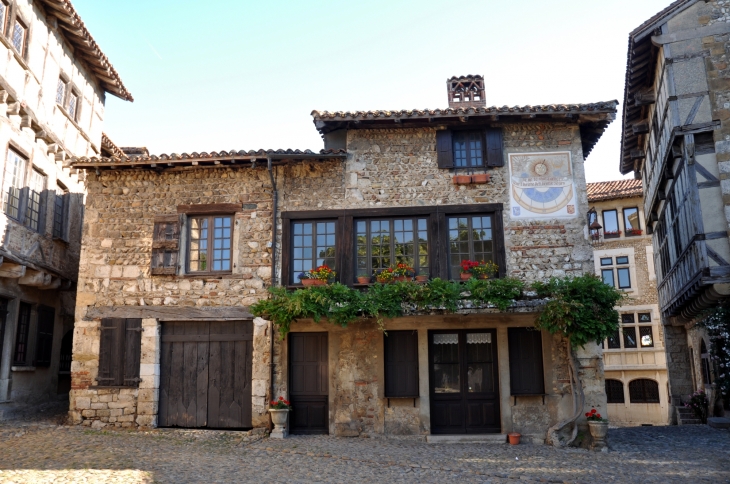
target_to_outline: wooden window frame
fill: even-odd
[[[29,366],[30,340],[30,330],[32,319],[32,305],[25,302],[20,302],[18,308],[16,332],[13,360],[13,364],[19,366]]]
[[[431,259],[430,255],[431,251],[431,235],[429,229],[429,223],[428,216],[395,216],[393,217],[362,217],[353,219],[353,237],[352,242],[354,245],[355,276],[357,277],[357,229],[356,225],[359,221],[367,223],[366,230],[368,234],[372,233],[369,223],[374,221],[385,222],[390,222],[390,229],[391,266],[397,264],[397,258],[395,254],[395,239],[392,234],[396,231],[392,222],[396,220],[408,220],[413,222],[414,226],[413,230],[414,234],[414,238],[413,242],[415,246],[414,259],[413,267],[418,275],[422,272],[417,259],[421,256],[417,253],[419,241],[415,238],[419,231],[418,226],[418,221],[426,219],[427,245],[428,260],[430,264]],[[367,274],[363,274],[362,276],[370,277],[374,275],[374,270],[372,266],[372,234],[367,238],[367,248],[368,252],[367,259]]]
[[[10,218],[20,223],[24,220],[25,214],[25,205],[24,200],[26,179],[27,179],[28,166],[30,165],[28,157],[23,155],[20,151],[9,145],[6,155],[3,186],[3,212]],[[15,155],[18,159],[22,161],[22,166],[17,176],[17,180],[8,180],[8,175],[7,168],[9,164],[11,153]],[[12,215],[8,209],[11,198],[18,204],[12,208],[18,213]],[[10,190],[14,191],[12,196]]]
[[[141,347],[142,320],[137,318],[132,319],[118,318],[105,318],[101,320],[100,334],[99,359],[98,374],[96,378],[98,387],[115,387],[136,388],[141,380],[140,375]]]
[[[0,4],[1,2],[5,8],[0,18],[0,35],[5,36],[7,29],[8,21],[11,16],[10,14],[11,6],[9,1],[4,0],[0,0]]]
[[[605,378],[605,390],[607,397],[607,403],[612,404],[625,404],[625,400],[624,385],[622,381],[617,379]],[[620,386],[621,391],[619,393],[617,388],[609,390],[610,383],[611,381],[614,387]],[[619,385],[615,385],[616,382]]]
[[[70,207],[70,195],[68,189],[58,181],[53,206],[54,211],[53,218],[52,237],[55,239],[62,240],[68,242],[69,237],[68,236]]]
[[[178,270],[180,257],[180,229],[181,225],[180,216],[176,214],[160,215],[154,217],[153,232],[153,240],[150,267],[150,271],[151,275],[176,275]],[[166,255],[170,262],[170,265],[165,265],[165,261]],[[161,237],[164,231],[165,237]],[[171,233],[172,237],[166,237]]]
[[[482,168],[486,166],[486,136],[484,130],[472,129],[465,129],[461,130],[453,130],[452,137],[452,149],[454,164],[454,168],[457,169]],[[472,155],[468,145],[465,148],[465,154],[464,165],[457,165],[456,149],[457,135],[466,136],[473,135],[477,136],[481,144],[480,149],[481,161],[477,164],[472,163]],[[467,143],[470,141],[468,138]]]
[[[46,174],[33,166],[30,172],[30,176],[27,183],[26,207],[23,222],[24,226],[31,230],[40,233],[44,233],[45,229],[46,199],[48,178]],[[30,185],[33,175],[39,176],[42,181],[42,187],[40,192],[33,190]],[[37,216],[37,220],[34,222],[34,216]],[[34,208],[37,203],[37,210]],[[37,201],[35,198],[37,195]]]
[[[47,367],[51,366],[53,351],[53,341],[55,322],[55,310],[51,307],[40,305],[37,309],[37,324],[36,337],[35,358],[33,364],[37,367]]]
[[[504,150],[503,127],[495,127],[488,124],[479,124],[474,126],[445,129],[436,131],[436,159],[438,167],[442,169],[467,170],[492,168],[504,166]],[[482,142],[482,163],[478,165],[456,166],[454,152],[454,134],[462,132],[476,132],[479,131]]]
[[[309,223],[313,223],[313,231],[312,235],[313,239],[313,243],[312,247],[313,253],[312,258],[313,268],[316,268],[317,266],[315,261],[320,258],[316,255],[317,246],[316,237],[317,237],[316,224],[321,223],[335,223],[335,260],[333,267],[329,267],[337,272],[338,268],[337,261],[338,253],[337,248],[339,240],[338,227],[337,219],[315,219],[313,220],[296,220],[291,223],[300,223],[304,224]],[[286,277],[289,285],[294,285],[303,286],[301,282],[297,278],[296,272],[290,263],[290,273],[284,277]],[[289,243],[291,248],[294,249],[294,238],[296,235],[292,229]],[[290,253],[291,260],[293,258]]]
[[[7,35],[10,44],[15,52],[24,60],[26,60],[26,56],[28,49],[28,45],[30,37],[30,23],[23,16],[19,14],[17,5],[13,5],[12,10],[8,24]],[[23,29],[23,35],[22,44],[19,50],[14,41],[15,27],[16,21]]]
[[[191,275],[210,275],[231,274],[234,266],[233,253],[233,245],[235,222],[235,216],[230,213],[221,213],[213,214],[209,213],[197,214],[192,213],[187,215],[186,219],[186,228],[185,232],[186,236],[185,261],[185,273]],[[230,265],[229,269],[223,270],[213,270],[195,271],[191,270],[190,265],[192,219],[208,219],[208,234],[207,238],[209,263],[212,265],[213,260],[210,256],[214,250],[214,224],[216,218],[228,218],[230,221],[230,236],[229,259]]]
[[[446,236],[447,267],[448,279],[453,280],[457,280],[460,278],[460,274],[451,274],[452,268],[450,263],[451,249],[449,234],[449,219],[454,218],[468,218],[469,242],[469,260],[476,260],[474,249],[474,240],[472,239],[473,227],[473,217],[491,217],[492,245],[492,257],[491,261],[496,263],[495,258],[496,247],[495,244],[495,218],[493,213],[484,214],[482,213],[476,213],[474,214],[463,214],[451,215],[446,217],[446,224],[445,228]],[[503,231],[503,227],[500,226],[498,230]]]
[[[618,209],[611,209],[602,211],[603,229],[603,235],[604,239],[620,238],[621,234],[619,219],[618,214]],[[617,231],[619,233],[613,234],[606,234],[606,214],[611,212],[615,214]]]
[[[419,388],[418,342],[418,332],[414,330],[403,330],[401,331],[389,331],[384,336],[384,397],[389,398],[416,398],[420,397]],[[405,352],[414,352],[412,361],[393,361],[394,356],[404,357]],[[402,372],[398,375],[398,368],[406,365],[408,371],[405,377]],[[410,346],[404,350],[403,345]],[[403,381],[404,378],[409,381]]]
[[[428,219],[429,249],[429,263],[430,277],[448,278],[448,261],[447,252],[448,234],[446,218],[451,215],[475,214],[493,215],[494,262],[499,266],[498,277],[504,277],[506,259],[504,245],[503,203],[485,204],[379,208],[308,211],[287,211],[282,213],[282,275],[291,274],[291,221],[311,220],[337,220],[336,239],[336,251],[337,281],[352,287],[356,285],[355,233],[354,219],[373,218],[424,217]]]

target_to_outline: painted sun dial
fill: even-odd
[[[511,214],[512,218],[535,218],[574,217],[576,213],[575,192],[570,152],[550,152],[546,153],[515,153],[509,154]]]

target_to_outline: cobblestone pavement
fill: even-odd
[[[538,445],[429,444],[410,440],[316,437],[293,437],[279,442],[249,433],[196,430],[102,431],[58,425],[51,420],[43,422],[0,422],[0,483],[101,482],[123,483],[244,482],[449,482],[506,482],[525,481],[594,483],[605,482],[637,483],[654,482],[730,482],[730,432],[702,426],[625,428],[611,430],[609,436],[612,449],[609,453],[595,453],[579,449],[558,450]]]

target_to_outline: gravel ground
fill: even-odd
[[[653,482],[730,482],[730,432],[702,426],[625,428],[610,430],[611,452],[596,453],[578,449],[558,450],[538,445],[429,444],[411,440],[336,438],[323,436],[295,437],[278,441],[250,433],[199,430],[101,431],[58,425],[55,419],[42,421],[0,422],[0,483],[24,483],[109,482],[116,483],[251,482],[442,482],[447,481],[496,483],[522,481],[597,483],[602,482],[640,483]]]

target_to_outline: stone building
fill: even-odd
[[[67,0],[2,0],[0,4],[0,47],[4,52],[0,59],[0,151],[4,167],[2,171],[2,208],[0,216],[0,400],[6,408],[47,400],[68,392],[70,387],[71,342],[73,332],[76,286],[81,242],[85,172],[63,165],[64,161],[76,156],[94,156],[103,153],[102,128],[106,92],[131,101],[130,94]]]
[[[336,269],[338,282],[367,290],[356,278],[404,261],[426,276],[458,279],[461,259],[492,260],[498,264],[500,276],[509,275],[529,281],[594,271],[586,221],[587,207],[584,160],[614,116],[617,103],[486,108],[483,78],[470,76],[448,80],[450,108],[433,110],[311,113],[324,141],[324,151],[244,151],[75,159],[71,165],[88,173],[88,192],[77,300],[70,415],[76,423],[94,426],[258,427],[268,425],[267,400],[281,395],[292,400],[291,432],[345,436],[465,434],[520,432],[527,438],[542,442],[548,427],[571,413],[566,340],[533,330],[537,308],[519,302],[504,313],[491,308],[450,315],[422,315],[386,320],[387,337],[368,319],[344,328],[323,322],[297,321],[282,341],[269,321],[252,317],[247,307],[266,296],[269,286],[302,287],[297,274],[324,263]],[[589,345],[579,354],[588,407],[606,407],[599,345]]]
[[[646,234],[641,180],[618,180],[587,184],[589,208],[589,226],[593,226],[591,236],[596,274],[606,283],[624,291],[627,297],[617,309],[620,315],[620,330],[603,342],[603,355],[609,420],[620,425],[665,425],[669,422],[670,404],[663,331],[658,303],[651,236]]]
[[[730,220],[730,107],[730,81],[727,62],[730,45],[730,0],[680,0],[673,3],[630,33],[623,116],[622,155],[619,169],[625,174],[632,172],[643,181],[647,233],[652,235],[659,303],[665,335],[671,401],[678,405],[697,389],[712,390],[713,371],[710,366],[706,349],[709,345],[705,334],[695,326],[704,311],[730,299],[730,243],[728,239],[728,224]]]

